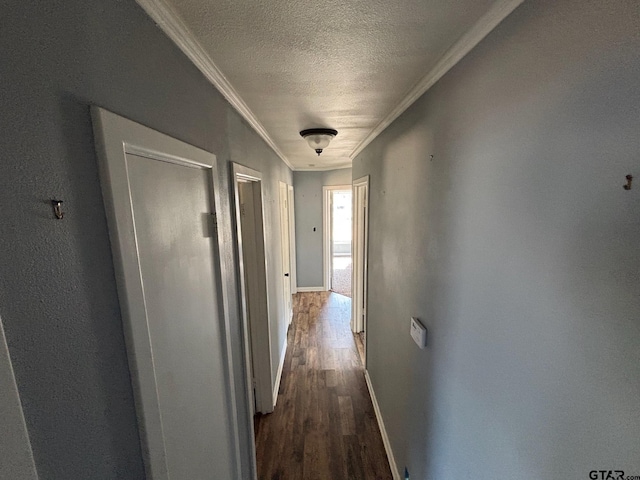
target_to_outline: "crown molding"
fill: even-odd
[[[303,167],[295,168],[294,172],[295,171],[315,172],[316,171],[328,171],[337,170],[348,169],[352,168],[352,164],[350,163],[348,164],[328,165],[324,166],[308,167]]]
[[[163,0],[135,0],[154,21],[220,92],[226,99],[292,171],[320,171],[344,168],[350,168],[350,166],[310,168],[295,168],[271,138],[264,127],[228,80],[199,43],[172,7]],[[453,67],[513,11],[525,0],[497,0],[469,31],[462,36],[440,59],[430,71],[412,87],[395,108],[391,110],[385,118],[374,127],[364,140],[360,143],[349,156],[352,160],[396,119]]]
[[[363,151],[366,146],[370,143],[396,119],[441,78],[508,16],[525,0],[498,0],[492,6],[457,42],[453,44],[428,73],[414,85],[401,101],[368,135],[354,150],[350,156],[352,160]]]
[[[295,170],[293,166],[271,138],[264,127],[221,71],[209,56],[174,10],[162,0],[135,0],[154,21],[222,94],[225,98],[240,114],[290,169]]]

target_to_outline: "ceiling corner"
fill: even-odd
[[[240,114],[267,144],[282,160],[293,171],[293,166],[284,154],[276,145],[269,135],[264,127],[228,80],[199,43],[189,29],[180,18],[178,14],[164,0],[135,0],[150,17],[167,35],[219,91],[224,97]]]
[[[449,48],[432,69],[413,86],[396,107],[389,112],[384,118],[350,154],[352,160],[396,119],[416,101],[465,56],[522,3],[525,0],[497,0],[487,12],[457,41]]]

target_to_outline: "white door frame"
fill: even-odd
[[[284,321],[286,325],[291,324],[293,312],[292,305],[292,271],[291,258],[290,217],[289,192],[287,183],[279,181],[279,199],[280,221],[281,249],[283,291],[284,313]]]
[[[266,241],[264,231],[264,203],[262,197],[262,173],[234,162],[232,168],[233,189],[235,208],[238,276],[245,356],[245,368],[251,413],[253,413],[253,393],[255,387],[255,402],[257,411],[263,413],[271,413],[274,408],[272,385],[271,335],[270,331],[269,304],[267,284]],[[254,194],[259,205],[255,205],[256,223],[255,237],[262,239],[256,243],[258,261],[255,265],[246,265],[242,249],[241,211],[240,207],[239,182],[249,182],[254,184]],[[257,285],[255,298],[248,298],[248,286],[245,281],[245,267],[256,274]],[[248,300],[255,306],[254,310],[258,312],[258,318],[250,319],[248,313]],[[253,380],[250,373],[253,369]],[[253,425],[253,414],[251,416]]]
[[[323,287],[324,291],[329,291],[331,287],[332,265],[332,244],[331,240],[332,236],[332,192],[338,190],[352,190],[352,185],[348,185],[327,186],[323,186]]]
[[[213,197],[211,209],[215,212],[213,220],[219,216],[220,194],[221,188],[217,171],[217,162],[214,154],[185,143],[103,109],[93,106],[91,110],[103,193],[109,229],[116,279],[122,314],[130,368],[134,388],[145,467],[148,478],[155,480],[169,480],[167,468],[163,427],[155,377],[154,360],[147,323],[138,319],[146,319],[146,308],[131,200],[128,190],[126,155],[131,154],[181,165],[211,169]],[[230,425],[233,437],[231,441],[236,473],[243,475],[240,455],[239,430],[235,389],[235,378],[231,351],[229,298],[224,279],[229,278],[225,262],[216,262],[216,283],[221,292],[216,293],[222,302],[222,318],[224,322],[225,350],[222,354],[225,358],[229,383],[224,386],[228,400]],[[225,255],[227,247],[219,228],[217,252]]]
[[[297,294],[297,277],[296,254],[295,218],[294,193],[294,187],[288,184],[289,217],[289,226],[290,230],[289,234],[290,238],[290,260],[291,282],[291,294]]]
[[[357,179],[353,183],[353,251],[352,302],[352,330],[356,333],[364,331],[365,363],[366,368],[367,322],[367,292],[368,252],[369,196],[369,175]]]

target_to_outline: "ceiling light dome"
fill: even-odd
[[[325,128],[314,128],[312,129],[307,129],[300,132],[300,134],[307,142],[311,148],[315,150],[318,156],[322,153],[323,149],[327,147],[332,139],[338,134],[337,130]]]

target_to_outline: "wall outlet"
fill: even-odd
[[[422,324],[416,317],[412,317],[411,320],[410,332],[411,336],[417,345],[422,349],[426,346],[427,334],[427,329]]]

